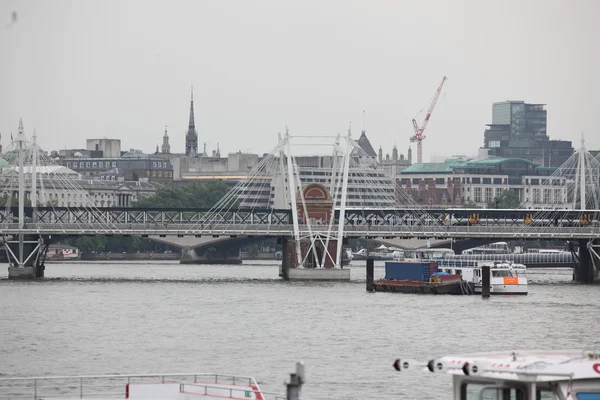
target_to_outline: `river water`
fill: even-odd
[[[527,349],[590,348],[600,349],[600,286],[586,286],[571,283],[571,270],[529,270],[530,292],[528,296],[499,297],[483,300],[477,296],[436,296],[365,292],[365,265],[351,266],[352,281],[344,283],[283,282],[278,277],[276,262],[257,261],[236,266],[204,266],[180,265],[176,262],[104,262],[46,265],[46,279],[33,282],[8,281],[5,264],[0,271],[0,376],[180,372],[219,372],[254,376],[265,390],[285,393],[283,384],[297,361],[304,360],[307,376],[302,398],[307,399],[436,399],[450,398],[450,376],[415,372],[399,373],[391,368],[395,358],[406,357],[424,360],[452,353],[521,348]],[[376,266],[376,276],[383,276],[383,265]]]

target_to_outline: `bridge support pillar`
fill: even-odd
[[[30,279],[43,278],[45,269],[45,260],[48,244],[44,242],[42,238],[26,235],[16,238],[3,238],[9,264],[8,269],[8,279]]]
[[[289,280],[290,257],[290,254],[288,250],[288,239],[287,237],[283,237],[281,238],[282,250],[282,263],[279,276],[285,280]]]
[[[197,249],[193,247],[187,247],[182,249],[182,255],[180,260],[180,264],[242,264],[242,261],[239,255],[235,256],[230,255],[224,250],[218,251],[213,248],[209,249],[203,253],[205,254],[199,255]]]
[[[191,247],[187,247],[182,249],[180,263],[191,263],[195,262],[199,258],[195,250],[195,248]]]
[[[598,256],[598,250],[599,244],[597,242],[589,242],[586,240],[579,240],[579,264],[574,271],[574,280],[580,283],[593,283],[595,278],[597,275],[597,269],[600,262],[600,258]]]

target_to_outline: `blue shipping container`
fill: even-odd
[[[428,262],[413,262],[391,261],[385,263],[385,279],[404,280],[427,281],[431,278],[430,263]]]

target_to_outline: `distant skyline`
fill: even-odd
[[[449,77],[425,134],[422,159],[429,161],[431,156],[474,155],[483,144],[484,125],[491,123],[493,102],[513,100],[547,104],[549,138],[571,140],[577,149],[583,131],[588,149],[600,149],[599,81],[595,73],[600,68],[600,30],[596,20],[600,12],[600,0],[506,0],[500,3],[476,0],[385,1],[298,1],[294,2],[225,0],[219,1],[76,1],[6,0],[0,3],[0,132],[5,148],[21,117],[29,136],[35,127],[40,145],[46,150],[85,147],[86,138],[121,138],[123,151],[134,148],[150,153],[160,144],[167,124],[172,153],[183,153],[188,122],[190,87],[194,85],[195,116],[199,152],[206,142],[209,152],[220,145],[221,155],[242,150],[261,154],[275,147],[278,135],[288,124],[291,134],[321,135],[345,134],[351,120],[354,139],[359,139],[364,109],[366,132],[374,148],[390,152],[395,143],[403,155],[411,144],[415,161],[416,144],[409,141],[415,116],[420,125],[431,99],[443,76]]]

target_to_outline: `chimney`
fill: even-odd
[[[462,204],[462,185],[460,179],[457,179],[454,184],[454,190],[455,198],[453,198],[453,202],[457,203],[456,202],[456,199],[460,199],[459,204]]]
[[[447,185],[447,190],[450,201],[453,202],[454,196],[454,191],[453,178],[448,178]]]
[[[432,199],[434,204],[435,202],[436,204],[436,188],[435,179],[431,179],[428,183],[428,199],[426,200]]]
[[[421,179],[419,182],[418,189],[419,194],[426,191],[425,179]]]

